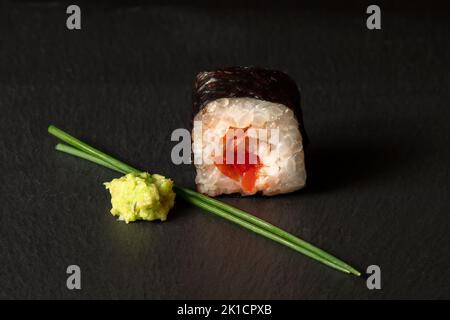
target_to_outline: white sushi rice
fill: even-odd
[[[305,186],[306,176],[302,139],[298,122],[291,109],[283,105],[251,98],[222,98],[209,103],[195,116],[193,132],[193,151],[195,159],[201,159],[200,163],[195,164],[197,173],[195,181],[199,192],[212,196],[223,194],[240,193],[246,196],[260,191],[265,195],[273,195],[295,191]],[[265,144],[270,148],[270,152],[257,152],[262,164],[256,180],[254,192],[248,193],[243,190],[239,181],[234,180],[221,173],[214,163],[217,158],[215,152],[217,145],[218,138],[225,136],[230,128],[241,128],[268,129],[278,129],[278,142]],[[251,134],[259,130],[248,130]],[[257,137],[263,140],[264,136],[258,135]]]

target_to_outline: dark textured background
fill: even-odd
[[[67,31],[65,8],[58,1],[0,3],[0,172],[0,298],[241,298],[264,299],[365,298],[450,298],[449,131],[450,12],[445,7],[428,2],[428,8],[409,0],[382,6],[382,31],[368,31],[365,26],[367,4],[340,5],[327,1],[314,5],[268,4],[228,2],[237,6],[200,4],[124,2],[90,4],[82,1],[82,31]],[[364,270],[370,263],[382,266],[382,291],[368,291],[364,280],[338,273],[296,253],[178,201],[167,223],[119,223],[109,213],[109,196],[101,184],[117,176],[109,170],[53,151],[56,140],[45,133],[48,124],[55,124],[138,167],[170,176],[180,184],[193,187],[193,167],[171,165],[171,131],[190,124],[192,80],[197,71],[228,65],[251,65],[281,69],[288,72],[300,85],[305,121],[311,142],[307,157],[309,174],[308,189],[293,194],[269,198],[222,198],[321,246]],[[70,264],[79,264],[82,270],[82,291],[67,291],[65,269]]]

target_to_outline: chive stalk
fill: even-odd
[[[207,211],[239,225],[249,230],[290,248],[337,270],[359,276],[362,274],[346,263],[315,246],[271,224],[246,212],[214,199],[189,189],[174,185],[174,190],[179,197],[190,203]],[[93,162],[124,174],[134,172],[142,172],[94,148],[53,126],[49,126],[48,132],[70,145],[61,144],[57,144],[56,150],[67,153]]]
[[[102,160],[85,152],[70,146],[60,143],[58,143],[55,147],[56,150],[69,154],[74,156],[79,157],[84,159],[98,164],[108,168],[112,170],[114,170],[124,174],[131,173],[128,171],[126,171],[114,166],[109,163]]]
[[[96,149],[85,143],[70,135],[58,128],[52,125],[48,126],[48,132],[68,144],[73,146],[78,149],[108,163],[113,166],[118,168],[124,172],[140,172],[140,171]]]
[[[222,202],[189,189],[183,188],[183,192],[190,196],[194,197],[213,206],[218,207],[246,221],[265,229],[269,230],[273,233],[306,249],[314,252],[321,257],[341,266],[347,269],[351,273],[360,277],[360,272],[355,269],[343,261],[319,248],[277,227],[259,218],[244,211]]]

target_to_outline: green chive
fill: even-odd
[[[114,166],[109,163],[99,159],[99,158],[90,155],[73,147],[60,143],[58,143],[55,148],[56,150],[70,154],[87,160],[98,164],[108,168],[122,173],[125,174],[130,173],[128,172],[120,169]]]
[[[341,260],[331,255],[319,248],[287,232],[259,218],[237,208],[231,206],[225,203],[186,188],[175,187],[178,189],[182,189],[182,191],[189,195],[216,207],[218,207],[246,221],[258,226],[271,232],[306,249],[316,253],[318,255],[346,269],[351,273],[360,277],[361,273]]]
[[[350,273],[349,270],[337,264],[318,255],[313,251],[311,251],[303,246],[298,245],[274,233],[270,232],[270,230],[265,229],[241,219],[218,207],[209,204],[187,194],[183,190],[178,188],[177,195],[181,197],[186,201],[227,220],[235,223],[253,232],[286,246],[307,256],[345,273]]]
[[[61,140],[74,147],[89,154],[102,160],[119,169],[123,172],[139,172],[138,170],[100,151],[79,140],[56,127],[51,124],[48,128],[48,132]]]
[[[360,276],[361,273],[341,260],[333,256],[305,241],[267,222],[239,209],[186,188],[174,186],[174,191],[184,200],[223,218],[235,223],[247,229],[288,247],[314,259],[340,271]],[[134,168],[96,149],[73,137],[61,130],[51,125],[48,129],[50,133],[74,147],[61,144],[56,145],[57,150],[85,159],[125,174],[132,172],[140,172],[140,170]]]

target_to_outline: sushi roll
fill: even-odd
[[[232,67],[199,73],[195,80],[193,96],[194,116],[192,135],[194,162],[196,169],[196,183],[198,191],[211,196],[236,193],[246,196],[260,192],[268,196],[295,191],[304,187],[306,182],[306,174],[304,158],[304,146],[307,140],[300,107],[300,95],[296,84],[289,76],[280,71],[248,67]]]

